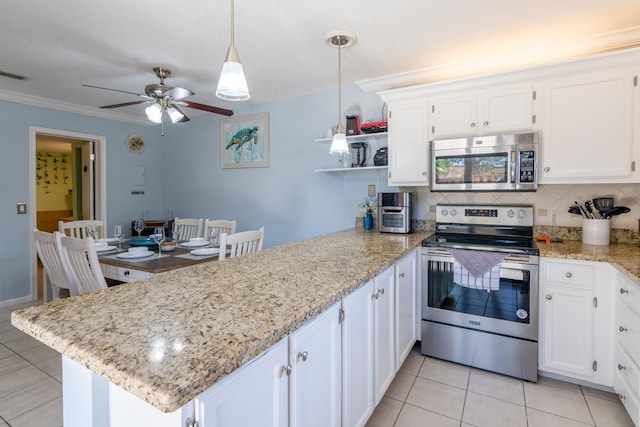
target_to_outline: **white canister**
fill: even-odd
[[[583,218],[582,235],[582,240],[584,244],[599,245],[609,245],[610,241],[611,219],[589,219]]]

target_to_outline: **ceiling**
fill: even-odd
[[[348,30],[357,33],[357,43],[343,51],[343,85],[372,82],[369,88],[380,89],[428,80],[534,64],[606,49],[640,45],[640,8],[637,0],[540,0],[533,2],[497,0],[363,0],[314,2],[295,0],[235,0],[235,43],[245,70],[252,97],[247,103],[263,103],[337,88],[337,51],[325,44],[323,35],[336,30]],[[97,110],[98,106],[137,100],[133,95],[83,87],[88,84],[143,94],[145,85],[158,82],[151,68],[162,64],[173,71],[166,84],[192,89],[196,94],[190,101],[233,109],[239,104],[219,100],[214,96],[218,78],[230,40],[230,2],[226,0],[191,0],[184,2],[164,0],[30,0],[4,2],[0,19],[0,71],[28,77],[22,81],[0,76],[0,98],[22,102],[53,100],[62,108],[88,107],[94,114],[107,113],[124,120],[144,120],[143,106],[139,105],[110,110]],[[187,116],[210,114],[186,108]],[[394,82],[378,78],[396,74]]]

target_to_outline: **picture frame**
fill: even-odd
[[[258,114],[222,119],[221,124],[221,154],[222,168],[269,167],[269,113],[258,113]]]

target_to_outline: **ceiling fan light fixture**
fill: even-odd
[[[155,103],[146,108],[145,111],[146,114],[148,119],[153,122],[158,124],[162,122],[162,108],[159,104]]]
[[[177,109],[173,107],[167,107],[167,112],[171,120],[174,124],[180,121],[184,118],[184,114]]]
[[[244,72],[234,41],[234,0],[231,0],[231,41],[220,76],[216,92],[217,97],[224,100],[235,101],[242,101],[250,99],[250,95]]]

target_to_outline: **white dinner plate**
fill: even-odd
[[[98,243],[117,243],[118,241],[118,239],[114,238],[102,238],[98,239],[95,239],[95,242]]]
[[[115,246],[96,246],[96,250],[98,253],[109,252],[117,249],[117,247]]]
[[[205,240],[203,241],[189,241],[181,243],[180,246],[187,247],[200,247],[209,245],[209,242]]]
[[[155,255],[155,252],[151,251],[138,251],[136,252],[123,252],[118,254],[117,256],[118,258],[127,259],[135,259],[149,257]]]
[[[196,249],[191,251],[190,253],[194,255],[200,256],[215,255],[219,253],[220,249],[221,248],[203,248],[199,249]]]

